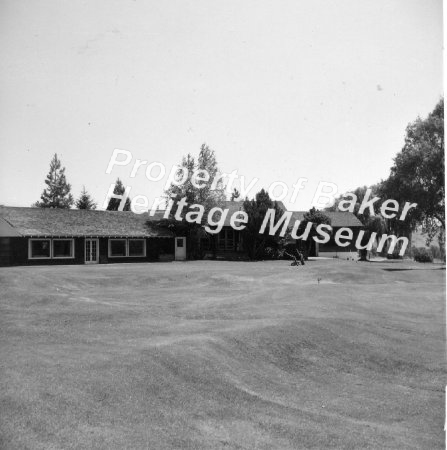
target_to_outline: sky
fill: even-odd
[[[57,152],[76,198],[84,185],[101,207],[110,185],[119,177],[131,188],[130,196],[142,195],[151,200],[162,195],[167,176],[158,182],[147,179],[143,165],[134,178],[129,177],[136,159],[162,163],[168,174],[187,152],[196,155],[204,142],[215,151],[222,172],[238,171],[246,180],[259,179],[250,195],[276,181],[284,182],[289,192],[283,203],[291,210],[308,210],[320,181],[335,183],[340,193],[387,178],[394,156],[402,149],[407,123],[428,114],[442,96],[442,0],[392,0],[282,1],[220,0],[120,1],[0,0],[0,154],[0,205],[29,206],[40,198],[52,156]],[[105,173],[114,149],[124,149],[132,154],[131,162]],[[291,186],[301,177],[309,180],[294,202],[290,202]]]

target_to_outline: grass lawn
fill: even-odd
[[[400,262],[366,263],[319,259],[297,269],[285,261],[251,263],[206,261],[182,263],[0,268],[0,401],[0,449],[331,449],[444,449],[444,393],[445,271],[437,265]]]

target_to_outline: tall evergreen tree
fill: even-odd
[[[182,158],[182,162],[180,166],[187,169],[189,175],[185,182],[178,186],[174,182],[169,186],[165,193],[166,197],[173,200],[174,203],[171,209],[170,216],[168,220],[161,221],[161,225],[167,226],[175,232],[188,237],[187,241],[188,251],[188,255],[192,258],[199,258],[203,256],[203,250],[200,244],[201,239],[208,237],[203,229],[203,226],[210,210],[214,207],[222,207],[226,198],[225,193],[225,186],[222,179],[218,179],[213,187],[213,181],[217,177],[219,172],[217,160],[214,151],[205,144],[202,145],[196,160],[190,153]],[[194,204],[203,206],[203,219],[201,223],[191,223],[183,220],[189,208],[185,208],[181,221],[176,220],[175,216],[178,209],[178,204],[183,198],[189,206]],[[209,179],[200,181],[200,188],[194,185],[193,172],[199,170],[205,171],[209,175]],[[178,174],[178,178],[181,174],[180,169]],[[215,240],[215,236],[210,239]]]
[[[79,197],[76,201],[75,205],[77,209],[92,210],[96,209],[97,204],[94,201],[88,192],[86,190],[84,185],[83,188]]]
[[[225,191],[225,186],[221,178],[216,182],[213,190],[211,189],[214,180],[219,172],[217,160],[214,151],[205,144],[202,144],[197,160],[190,154],[182,158],[181,166],[187,169],[189,174],[187,180],[179,186],[173,184],[167,189],[165,193],[168,198],[174,199],[175,203],[170,212],[173,217],[177,209],[177,204],[182,198],[186,199],[187,204],[199,204],[203,206],[205,211],[204,216],[206,216],[211,208],[222,205],[226,198]],[[207,172],[209,176],[209,180],[200,182],[201,188],[194,186],[192,176],[194,171],[203,170]]]
[[[119,210],[119,206],[121,202],[121,199],[111,198],[108,205],[106,209],[110,211],[117,211]],[[114,189],[114,194],[119,195],[124,195],[125,189],[125,188],[122,182],[119,178],[117,178]],[[131,202],[130,198],[127,198],[123,209],[125,211],[129,211],[131,210],[130,206]]]
[[[45,181],[46,187],[42,193],[41,197],[41,201],[37,201],[33,206],[45,208],[63,208],[68,209],[73,205],[74,201],[72,194],[70,193],[71,189],[71,185],[66,181],[65,172],[65,167],[61,167],[61,162],[55,153],[50,163],[50,169]]]
[[[304,250],[305,255],[304,256],[306,260],[307,260],[312,248],[314,237],[318,234],[316,231],[317,226],[321,224],[331,225],[331,219],[322,211],[318,210],[314,207],[307,212],[303,214],[303,219],[299,226],[298,231],[301,235],[303,233],[308,225],[308,223],[312,223],[312,226],[310,230],[306,240],[301,241],[300,246],[302,250]]]
[[[280,236],[280,228],[273,236],[269,234],[267,229],[261,234],[260,229],[269,208],[270,209],[275,209],[275,215],[274,220],[276,224],[284,212],[277,202],[272,200],[267,192],[263,189],[255,195],[253,201],[246,198],[243,204],[243,210],[248,214],[248,221],[246,227],[242,232],[244,245],[246,251],[251,259],[259,259],[264,256],[264,252],[267,247],[278,249],[281,245],[283,240]]]

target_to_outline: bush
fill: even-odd
[[[275,260],[282,259],[283,255],[283,250],[271,247],[266,247],[264,250],[262,259],[273,260]]]
[[[424,263],[429,262],[433,262],[433,256],[430,250],[424,247],[418,247],[420,248],[415,248],[413,252],[414,260],[418,262]]]
[[[387,252],[387,259],[403,259],[403,256],[400,255],[398,249],[396,249],[392,252],[394,253],[388,254]]]
[[[296,257],[297,259],[299,256],[298,251],[295,243],[292,244],[287,244],[284,248],[284,250],[283,259],[288,260],[292,260],[294,259],[290,256],[288,255],[292,255]]]

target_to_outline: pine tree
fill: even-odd
[[[50,169],[45,181],[46,187],[42,193],[41,197],[41,201],[37,201],[33,206],[44,208],[59,208],[68,209],[73,205],[74,201],[72,194],[70,193],[71,189],[71,185],[66,181],[65,172],[65,167],[61,167],[61,162],[55,154],[50,163]]]
[[[88,193],[85,188],[85,186],[84,185],[80,195],[80,196],[76,201],[75,205],[77,209],[90,210],[96,209],[97,204],[93,201],[92,197]]]
[[[160,223],[169,227],[187,237],[187,249],[189,257],[195,258],[199,258],[203,257],[203,249],[200,242],[202,238],[209,239],[203,228],[204,223],[191,223],[184,220],[180,221],[175,218],[178,209],[178,205],[181,200],[185,199],[187,205],[200,205],[204,208],[202,217],[207,217],[210,210],[214,207],[220,207],[224,206],[225,197],[225,185],[220,177],[213,187],[214,180],[219,173],[217,160],[214,151],[205,144],[202,144],[197,159],[189,153],[182,158],[181,167],[187,169],[189,175],[186,181],[179,186],[175,184],[171,184],[165,192],[166,198],[174,200],[169,219]],[[194,186],[192,175],[197,170],[204,170],[209,176],[208,181],[203,181],[200,188]],[[187,209],[185,209],[183,214],[187,214]]]
[[[119,206],[121,202],[121,199],[111,198],[107,207],[107,210],[112,211],[117,211],[119,210]],[[113,193],[117,195],[124,195],[125,189],[125,188],[122,182],[119,178],[117,178],[114,189]],[[127,198],[124,206],[123,211],[130,211],[131,199]]]
[[[284,212],[280,207],[277,202],[272,200],[267,192],[263,189],[255,195],[253,201],[246,198],[243,204],[243,210],[248,214],[248,221],[246,227],[243,231],[243,238],[244,246],[251,260],[263,258],[266,248],[269,247],[276,249],[280,247],[282,239],[280,235],[280,228],[274,235],[270,235],[267,229],[261,234],[260,229],[268,209],[275,209],[275,215],[274,217],[276,224]]]
[[[188,178],[183,184],[179,186],[172,184],[165,192],[167,198],[173,198],[175,203],[171,210],[171,217],[174,216],[177,210],[177,204],[182,198],[186,198],[187,205],[198,204],[204,206],[204,218],[212,208],[218,206],[222,206],[225,199],[225,186],[221,178],[216,182],[213,190],[211,188],[215,178],[219,172],[217,160],[214,151],[209,148],[206,144],[202,144],[197,160],[191,154],[187,154],[182,160],[181,166],[187,169],[189,174]],[[208,181],[201,182],[201,188],[194,187],[192,180],[192,174],[197,170],[205,170],[209,176]],[[194,223],[191,227],[195,228]]]

